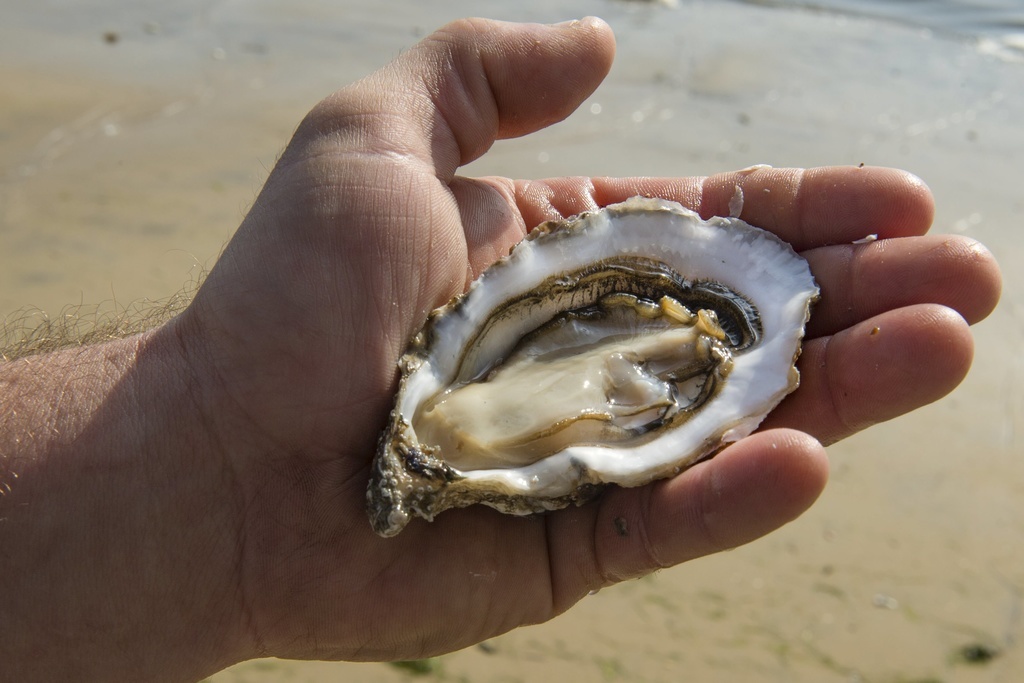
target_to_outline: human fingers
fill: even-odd
[[[985,317],[998,297],[1000,274],[985,248],[959,238],[884,239],[871,245],[821,248],[807,252],[822,283],[823,300],[812,318],[812,334],[836,335],[807,342],[802,363],[805,387],[777,409],[768,425],[799,427],[831,443],[875,422],[886,420],[939,398],[960,383],[969,366],[973,345],[965,323]],[[754,170],[745,177],[764,174],[758,186],[780,201],[781,209],[773,214],[768,204],[744,201],[750,220],[786,236],[807,233],[809,225],[821,225],[822,242],[846,241],[870,229],[885,238],[926,231],[931,218],[932,202],[927,190],[913,175],[888,169]],[[725,198],[729,184],[722,177],[707,179],[597,179],[571,178],[516,183],[516,198],[526,226],[581,210],[616,202],[638,193],[669,197],[698,208]],[[843,329],[867,318],[867,322],[851,330]],[[864,372],[863,365],[870,364],[873,372]],[[945,306],[954,306],[962,316]]]
[[[884,238],[924,234],[931,223],[934,207],[930,192],[920,179],[904,171],[875,167],[828,167],[808,169],[756,168],[706,177],[671,178],[562,178],[537,181],[519,181],[516,186],[517,204],[528,228],[548,220],[621,201],[638,194],[675,200],[698,212],[705,218],[715,215],[730,216],[730,204],[742,195],[742,218],[751,224],[774,232],[800,250],[831,244],[849,243],[872,233]]]
[[[827,481],[827,458],[821,445],[805,434],[791,429],[757,433],[730,446],[710,460],[700,464],[671,479],[634,489],[611,489],[595,504],[549,516],[548,521],[555,611],[563,611],[590,590],[747,543],[795,519],[815,501]]]
[[[821,300],[815,305],[807,330],[808,338],[834,334],[845,328],[889,310],[924,303],[940,304],[956,310],[969,324],[974,324],[991,313],[999,299],[1001,279],[998,267],[992,255],[983,245],[969,238],[949,235],[927,235],[919,237],[881,240],[869,244],[822,247],[803,252],[822,291]]]
[[[742,216],[756,225],[805,242],[818,241],[832,245],[804,250],[824,295],[816,306],[808,330],[810,336],[826,335],[887,310],[920,303],[938,303],[955,309],[972,325],[987,316],[997,303],[1002,283],[998,267],[989,250],[972,239],[956,236],[920,236],[930,225],[932,210],[931,195],[915,176],[894,169],[837,167],[816,169],[767,169],[702,178],[562,178],[540,181],[518,181],[514,193],[526,230],[541,222],[619,202],[637,194],[669,198],[699,210],[703,214],[726,213],[737,178],[746,182]],[[880,239],[869,244],[850,244],[866,234],[877,234]],[[819,226],[821,234],[816,238],[798,236],[811,231],[811,226]],[[750,193],[754,178],[761,191]],[[907,234],[913,239],[896,239]]]
[[[805,342],[799,363],[801,378],[800,388],[779,405],[762,424],[762,429],[784,426],[803,430],[827,445],[877,423],[891,419],[939,399],[958,385],[969,369],[973,354],[973,340],[966,321],[952,309],[934,304],[920,304],[886,312],[834,334]]]
[[[599,19],[592,17],[556,25],[520,24],[481,19],[462,19],[441,28],[379,71],[324,100],[306,118],[295,137],[323,139],[333,153],[354,147],[367,152],[389,153],[429,167],[446,183],[458,167],[482,155],[498,139],[525,135],[565,118],[595,89],[610,68],[614,53],[614,39],[609,26]]]

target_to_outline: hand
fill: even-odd
[[[495,140],[528,134],[567,116],[598,84],[612,63],[613,39],[607,27],[592,20],[554,28],[467,20],[442,29],[378,73],[326,99],[303,122],[254,207],[187,314],[209,361],[202,373],[218,377],[217,424],[231,444],[245,436],[249,447],[232,453],[248,539],[257,539],[242,556],[254,641],[276,656],[368,659],[422,656],[459,648],[522,624],[548,620],[595,588],[747,542],[794,518],[816,498],[826,479],[826,459],[816,439],[830,442],[939,398],[958,383],[969,367],[972,344],[966,321],[982,318],[994,304],[994,264],[984,249],[962,238],[924,238],[934,208],[924,184],[903,172],[877,169],[761,170],[702,179],[560,179],[536,182],[458,177],[457,167],[481,156]],[[808,256],[823,290],[801,364],[804,386],[772,416],[766,429],[677,478],[642,489],[609,491],[596,504],[532,519],[513,519],[481,507],[444,513],[432,524],[416,522],[394,540],[380,540],[370,532],[363,506],[368,463],[393,398],[397,358],[429,310],[445,302],[538,223],[644,194],[675,199],[707,216],[725,213],[736,184],[745,190],[744,219],[779,234]],[[875,232],[882,241],[858,247],[849,242]],[[625,519],[629,535],[617,534],[613,520]]]
[[[926,186],[906,172],[882,169],[757,170],[704,178],[656,179],[565,178],[543,181],[458,177],[457,168],[485,153],[495,139],[523,136],[568,116],[596,87],[611,65],[614,47],[609,28],[595,19],[552,27],[471,20],[444,27],[380,71],[324,100],[303,121],[246,219],[185,314],[141,340],[142,349],[178,348],[184,365],[167,380],[198,409],[172,404],[184,422],[148,431],[142,444],[164,454],[191,481],[188,496],[169,503],[153,477],[134,496],[149,509],[146,537],[171,538],[180,565],[166,575],[166,594],[220,595],[200,621],[224,646],[206,664],[264,655],[297,658],[392,659],[421,657],[463,647],[524,624],[548,620],[594,589],[750,541],[795,518],[812,503],[825,483],[827,466],[822,445],[940,398],[963,379],[973,348],[967,324],[986,316],[998,299],[999,273],[986,249],[962,237],[922,237],[931,222],[933,204]],[[801,360],[803,386],[772,414],[762,430],[675,478],[637,489],[610,489],[595,503],[542,516],[515,519],[481,506],[444,512],[433,524],[415,520],[399,537],[385,540],[373,535],[364,508],[369,465],[396,386],[396,360],[429,311],[464,290],[470,280],[539,223],[643,194],[677,200],[707,216],[724,213],[737,185],[745,191],[744,219],[786,238],[809,259],[822,290]],[[167,433],[186,434],[188,449],[165,447]],[[850,245],[870,232],[880,237],[874,244]]]

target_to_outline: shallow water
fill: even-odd
[[[704,174],[762,163],[776,165],[875,164],[905,167],[927,180],[937,197],[936,231],[969,234],[989,244],[1007,273],[1003,304],[977,329],[977,362],[965,384],[944,401],[832,447],[833,478],[822,500],[799,521],[759,543],[599,593],[551,624],[523,629],[440,660],[445,677],[478,680],[612,680],[789,681],[1016,681],[1024,666],[1020,646],[1024,590],[1024,467],[1019,457],[1024,419],[1024,257],[1016,231],[1023,208],[1018,160],[1024,159],[1024,65],[1012,37],[1021,20],[1017,2],[817,2],[857,13],[810,10],[764,2],[679,2],[677,6],[606,1],[395,3],[383,14],[378,3],[305,0],[285,6],[265,0],[166,3],[94,1],[63,8],[0,0],[0,299],[0,314],[31,304],[56,314],[67,304],[166,297],[214,258],[239,221],[299,118],[321,97],[377,67],[446,20],[469,14],[548,22],[595,12],[613,24],[619,40],[618,60],[606,83],[569,120],[535,136],[501,143],[465,172],[515,176]],[[386,665],[314,664],[270,661],[238,665],[214,681],[405,680],[406,674]],[[966,664],[958,652],[979,644],[1000,653],[988,664]],[[968,31],[943,30],[955,12]],[[887,7],[899,12],[896,22],[872,17]]]
[[[963,36],[1006,36],[1024,31],[1024,8],[1018,0],[745,0],[752,4],[789,8],[794,7],[817,9],[855,16],[876,18]]]

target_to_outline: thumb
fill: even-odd
[[[335,153],[341,148],[395,155],[428,164],[445,183],[451,179],[458,168],[485,153],[495,140],[523,136],[566,118],[598,86],[610,68],[614,54],[614,39],[610,28],[601,19],[591,17],[555,25],[509,23],[483,19],[462,19],[441,28],[379,71],[323,100],[307,117],[295,138],[301,139],[305,132],[330,144]]]

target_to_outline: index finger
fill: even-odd
[[[702,217],[730,215],[730,202],[742,195],[741,218],[753,225],[772,231],[800,250],[832,244],[848,243],[874,233],[881,238],[923,235],[931,225],[934,209],[932,195],[923,181],[906,171],[877,167],[828,167],[809,169],[756,168],[704,177],[676,178],[563,178],[540,181],[520,181],[516,187],[516,202],[528,229],[544,221],[578,213],[582,207],[595,208],[622,201],[637,194],[674,200],[700,213]]]

